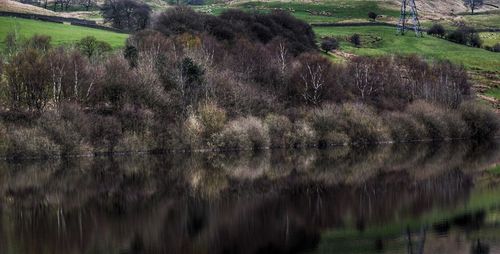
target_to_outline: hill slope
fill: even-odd
[[[84,27],[40,21],[25,19],[10,17],[0,17],[0,48],[3,48],[3,39],[8,32],[16,30],[20,35],[21,37],[28,38],[36,34],[44,34],[52,37],[52,42],[57,45],[72,43],[86,36],[94,36],[98,39],[110,43],[113,48],[118,48],[123,46],[128,35],[109,31]]]
[[[55,12],[39,7],[14,1],[8,0],[0,0],[0,11],[10,12],[23,13],[29,13],[43,15],[53,16],[57,15]]]
[[[396,35],[394,28],[388,27],[375,27],[319,27],[314,29],[316,33],[319,37],[332,36],[338,38],[343,41],[341,50],[356,55],[376,55],[399,54],[418,54],[430,59],[447,59],[458,64],[462,64],[471,70],[495,72],[500,72],[500,54],[487,51],[482,49],[469,47],[454,43],[441,39],[429,36],[418,38],[411,34],[404,36]],[[346,42],[348,37],[355,33],[360,34],[362,38],[363,43],[361,47],[357,48]]]

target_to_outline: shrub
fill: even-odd
[[[62,155],[76,155],[80,153],[80,145],[82,138],[76,127],[72,122],[62,118],[60,114],[54,111],[46,112],[39,118],[38,124],[47,134],[53,142],[60,146]],[[83,119],[78,119],[78,121],[86,121]]]
[[[94,56],[98,56],[111,51],[112,49],[111,45],[108,43],[103,41],[99,41],[93,36],[87,36],[77,41],[76,45],[83,55],[88,56],[86,57],[90,58]]]
[[[246,118],[240,118],[232,121],[228,123],[222,131],[221,134],[216,136],[216,143],[220,147],[224,149],[254,149],[267,148],[269,145],[269,133],[267,127],[260,119],[253,117],[248,117]]]
[[[123,108],[119,111],[117,115],[124,130],[137,133],[143,133],[147,131],[151,124],[152,112],[149,110],[142,108],[138,106],[129,104],[125,104]]]
[[[304,121],[298,121],[293,124],[293,125],[291,137],[291,141],[292,146],[297,148],[299,147],[303,147],[314,146],[318,145],[318,141],[315,130],[306,122]]]
[[[31,158],[45,158],[51,156],[55,156],[59,155],[60,151],[59,146],[52,142],[45,132],[38,128],[34,128],[16,127],[15,130],[10,130],[7,135],[8,139],[7,157],[12,159]]]
[[[286,116],[282,116],[273,114],[269,114],[265,119],[265,123],[267,124],[269,133],[270,141],[270,145],[273,147],[288,147],[290,144],[290,139],[292,128],[292,124]]]
[[[116,145],[115,151],[118,152],[145,152],[153,148],[153,140],[150,134],[148,133],[144,134],[140,134],[136,133],[126,132]]]
[[[326,104],[321,108],[313,110],[309,118],[310,123],[316,134],[316,138],[318,139],[318,145],[323,147],[329,145],[334,144],[328,141],[331,133],[337,131],[340,127],[340,108],[333,104]]]
[[[434,140],[442,140],[448,137],[449,133],[447,131],[448,127],[443,117],[444,114],[442,110],[436,106],[422,101],[417,101],[408,106],[407,111],[411,116],[415,117],[415,119],[423,124],[426,130],[427,138]]]
[[[267,127],[260,119],[253,117],[247,117],[249,118],[245,118],[245,122],[250,141],[252,143],[252,147],[255,149],[262,148],[268,148],[270,143],[269,132]]]
[[[495,135],[498,130],[499,126],[497,115],[485,106],[480,104],[476,102],[471,101],[462,104],[460,108],[460,112],[463,119],[467,125],[469,130],[470,137],[477,139],[482,139],[491,137]]]
[[[47,52],[51,47],[51,36],[41,35],[36,34],[30,38],[26,41],[26,48],[32,49],[40,51]]]
[[[424,126],[413,117],[407,114],[399,112],[393,112],[385,116],[385,122],[390,124],[387,125],[389,129],[392,140],[396,142],[410,142],[425,139],[427,134]]]
[[[202,141],[202,135],[204,131],[204,127],[203,125],[197,116],[191,113],[184,122],[182,131],[184,135],[183,136],[184,143],[190,148],[195,148],[199,146]]]
[[[457,43],[461,44],[466,45],[468,40],[466,35],[463,31],[459,30],[456,30],[451,32],[446,36],[447,41],[448,40]]]
[[[322,49],[326,52],[331,52],[329,51],[335,50],[339,48],[339,42],[334,38],[328,37],[323,40],[321,44],[321,49]]]
[[[469,41],[470,46],[480,48],[482,46],[483,42],[479,34],[480,33],[473,33],[470,38]]]
[[[341,121],[343,132],[345,132],[353,144],[373,144],[378,142],[388,140],[388,131],[382,124],[381,120],[377,113],[373,111],[364,104],[355,104],[347,103],[342,105],[341,110],[341,115],[342,121]]]
[[[440,24],[435,23],[435,24],[432,25],[427,32],[428,35],[431,35],[439,37],[444,37],[446,35],[446,31],[444,27]]]
[[[471,27],[463,26],[457,29],[458,30],[453,31],[446,36],[447,39],[453,42],[474,47],[481,47],[482,43],[482,41],[480,37],[478,32],[473,28]]]
[[[9,140],[7,129],[1,122],[0,124],[0,157],[6,156],[9,144],[8,142]]]
[[[351,140],[347,134],[343,132],[334,130],[333,130],[329,132],[324,136],[324,140],[326,145],[346,145],[350,143],[352,141]],[[320,146],[321,148],[321,144],[320,142]]]
[[[219,107],[213,103],[207,103],[202,106],[198,109],[199,119],[204,128],[203,133],[204,138],[208,138],[212,135],[221,131],[226,123],[227,118],[225,110]]]
[[[460,139],[469,137],[470,135],[468,127],[466,123],[458,112],[454,110],[447,110],[442,117],[446,124],[448,132],[448,138],[453,139]]]
[[[359,47],[360,47],[362,43],[361,40],[361,36],[358,34],[353,34],[349,39],[349,40],[354,46]]]
[[[379,15],[374,12],[368,12],[368,18],[373,20],[374,22],[378,16]]]
[[[496,43],[496,44],[488,48],[488,50],[492,51],[493,52],[500,52],[500,43]]]
[[[242,125],[241,121],[233,120],[226,125],[220,134],[217,134],[214,138],[215,144],[219,147],[223,149],[242,149],[250,147],[251,145],[245,126]]]
[[[122,135],[122,127],[119,121],[115,117],[109,116],[101,116],[97,115],[90,119],[94,124],[90,130],[90,136],[89,138],[91,143],[94,147],[95,150],[104,146],[107,153],[113,153],[115,147],[118,143]]]

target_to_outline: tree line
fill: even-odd
[[[260,14],[229,10],[216,17],[198,13],[187,7],[176,7],[163,12],[149,27],[132,34],[122,52],[111,52],[109,46],[92,38],[86,38],[71,47],[54,47],[47,36],[36,36],[26,41],[16,40],[15,36],[8,36],[1,66],[0,112],[5,135],[12,137],[6,147],[13,152],[34,147],[18,143],[23,140],[20,130],[42,137],[40,147],[65,147],[66,153],[91,146],[93,151],[105,151],[144,149],[148,150],[213,148],[240,149],[273,146],[299,147],[343,143],[374,143],[387,139],[409,140],[488,136],[496,131],[496,117],[486,110],[469,103],[472,93],[466,70],[447,61],[429,62],[417,56],[355,57],[343,63],[334,63],[317,50],[314,33],[309,25],[282,11]],[[394,130],[383,124],[386,119],[399,119],[401,130]],[[447,123],[458,131],[454,135],[448,130]],[[481,126],[466,125],[478,119]],[[414,134],[414,128],[423,130]]]

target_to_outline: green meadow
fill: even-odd
[[[353,1],[337,0],[339,1],[312,2],[308,3],[300,2],[258,2],[248,2],[231,5],[226,5],[218,4],[195,7],[195,9],[208,13],[216,15],[229,8],[235,8],[247,11],[262,12],[268,12],[279,9],[289,11],[296,17],[310,23],[326,23],[344,21],[369,21],[367,16],[368,12],[372,11],[380,15],[388,17],[399,17],[399,11],[394,9],[387,8],[379,3],[372,1]]]
[[[341,42],[341,50],[350,53],[357,55],[371,56],[393,54],[417,54],[429,59],[439,59],[437,60],[447,59],[457,64],[461,64],[472,70],[500,72],[500,54],[487,51],[483,49],[469,47],[454,43],[441,39],[426,35],[422,38],[418,38],[410,31],[405,36],[397,35],[394,27],[374,26],[372,27],[316,27],[314,30],[319,38],[329,36],[338,38]],[[358,48],[348,42],[348,38],[353,34],[357,34],[361,35],[362,41],[362,46]]]
[[[26,19],[10,17],[0,17],[0,47],[4,47],[4,39],[7,34],[12,31],[17,31],[22,38],[28,38],[36,34],[41,34],[51,36],[53,44],[58,45],[70,44],[75,42],[86,36],[94,36],[99,40],[108,42],[115,49],[124,46],[128,34],[119,33],[103,30],[71,25],[48,22]]]

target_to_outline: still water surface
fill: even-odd
[[[277,150],[253,153],[146,156],[126,156],[115,158],[85,158],[57,161],[0,162],[0,254],[17,254],[210,253],[500,253],[500,167],[500,151],[496,142],[482,144],[454,143],[432,144],[390,145],[359,149],[341,147],[324,150],[291,151]]]

